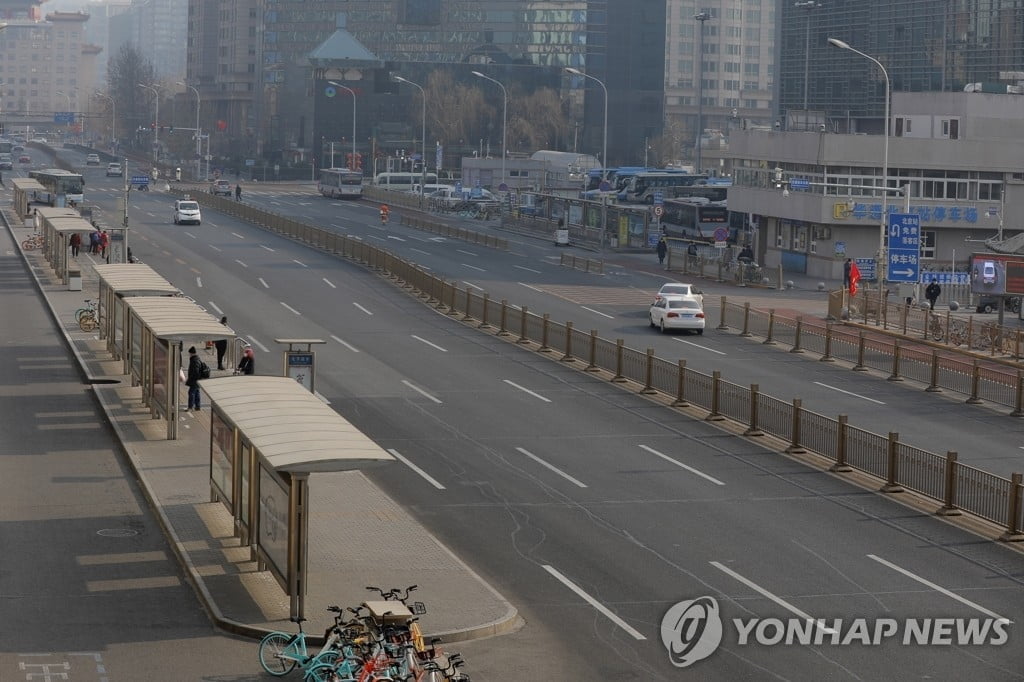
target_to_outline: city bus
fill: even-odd
[[[412,191],[413,185],[426,184],[438,184],[438,179],[437,174],[432,172],[426,172],[424,177],[424,174],[420,172],[383,172],[377,174],[374,178],[373,184],[378,187],[385,189],[393,189],[403,191]]]
[[[632,203],[642,203],[653,204],[655,192],[661,192],[666,199],[671,198],[677,188],[706,184],[707,176],[677,172],[666,171],[640,172],[631,177],[624,190],[619,195],[619,200]]]
[[[8,139],[2,139],[0,142],[0,154],[13,154],[13,142]]]
[[[692,239],[710,239],[714,237],[714,233],[717,228],[726,228],[729,232],[729,240],[736,240],[735,230],[730,226],[729,212],[724,202],[714,202],[698,199],[669,199],[664,201],[661,225],[667,235],[677,237]]]
[[[598,168],[589,171],[585,188],[581,193],[581,198],[591,200],[600,199],[602,194],[606,194],[616,197],[625,187],[630,178],[639,173],[651,171],[655,169],[644,167],[620,167],[607,169],[607,178],[610,189],[604,193],[599,188],[605,172]]]
[[[345,168],[327,168],[321,170],[318,185],[318,190],[322,195],[330,198],[357,199],[362,196],[362,184],[363,180],[362,173]]]
[[[40,183],[46,191],[36,191],[36,200],[57,207],[66,207],[72,204],[81,205],[84,198],[84,182],[83,175],[60,169],[46,169],[29,171],[29,177]]]

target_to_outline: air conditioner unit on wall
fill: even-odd
[[[780,233],[776,235],[776,247],[779,248],[783,248],[784,244],[784,240],[783,235]]]

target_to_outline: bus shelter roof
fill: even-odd
[[[138,264],[103,264],[95,266],[95,270],[99,276],[101,282],[110,288],[117,296],[165,296],[179,294],[180,290],[165,279],[149,266]]]
[[[126,305],[158,339],[187,344],[203,343],[207,340],[218,339],[230,339],[237,336],[230,327],[222,324],[204,309],[188,298],[171,296],[139,296],[123,299]]]
[[[80,232],[84,231],[91,232],[95,229],[93,225],[76,213],[74,216],[51,216],[46,218],[46,223],[54,230],[61,233],[70,232]]]
[[[72,217],[76,217],[80,218],[81,216],[76,210],[66,207],[61,207],[42,206],[35,208],[36,214],[43,218]],[[44,188],[40,185],[40,189],[46,189]]]
[[[33,178],[21,177],[11,179],[12,185],[24,191],[45,190],[42,184]]]
[[[201,385],[218,411],[241,430],[242,434],[268,461],[277,471],[314,472],[353,470],[393,460],[395,458],[291,377],[238,376],[216,378],[200,381]]]

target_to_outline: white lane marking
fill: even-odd
[[[269,349],[252,336],[248,336],[249,340],[251,344],[255,345],[259,348],[264,352],[269,352]]]
[[[402,242],[408,241],[407,240],[397,236],[393,235],[388,235],[387,239],[396,240]]]
[[[314,391],[314,395],[326,405],[330,405],[331,403],[329,400],[318,391]]]
[[[209,247],[210,248],[218,252],[219,252],[223,251],[219,248],[211,244]]]
[[[272,248],[261,244],[260,247],[270,252],[275,252],[275,249]]]
[[[201,277],[197,276],[196,279],[196,283],[198,288],[202,288],[202,281]]]
[[[209,305],[212,309],[216,311],[216,313],[223,316],[224,314],[223,310],[222,310],[217,306],[215,302],[211,301],[208,301]]]
[[[865,396],[848,391],[820,382],[815,381],[814,384],[848,395],[866,400],[883,406],[885,403]]]
[[[410,335],[415,339],[442,352],[449,352],[444,348],[431,342],[416,335]]]
[[[520,282],[519,283],[520,285],[539,293],[546,293],[542,291],[542,290],[527,284]]]
[[[509,385],[537,398],[545,402],[549,403],[553,402],[551,400],[512,381],[506,379],[502,380]]]
[[[326,278],[323,278],[323,281],[333,289],[334,289],[338,288],[331,281]]]
[[[287,304],[288,303],[281,302],[281,305],[296,315],[301,315],[301,313],[297,310]]]
[[[196,239],[197,237],[193,234],[187,231],[185,231],[185,234],[191,238]]]
[[[575,485],[581,488],[587,488],[588,486],[577,479],[521,447],[516,447],[515,449],[522,454],[525,455],[555,473],[561,476]]]
[[[258,278],[258,280],[264,288],[270,289],[269,288],[269,286],[267,282],[261,277],[262,278]]]
[[[246,238],[242,235],[236,232],[232,232],[231,234],[239,239],[244,239]]]
[[[411,247],[410,250],[429,256],[432,255],[428,252],[414,247]]]
[[[235,263],[236,262],[244,268],[248,268],[248,265],[240,260],[236,259]]]
[[[581,308],[588,311],[605,317],[609,319],[614,319],[614,317],[610,315],[604,313],[585,306],[581,306]]]
[[[463,284],[483,292],[483,288],[476,285],[467,281],[463,281]]]
[[[461,249],[455,249],[456,252],[475,257],[478,257],[478,254],[473,252],[466,251]]]
[[[542,565],[543,569],[589,604],[596,610],[602,614],[630,635],[637,640],[646,640],[646,637],[627,623],[622,619],[575,584],[553,567],[549,565]]]
[[[437,404],[442,404],[441,400],[430,394],[406,380],[402,380],[402,383],[408,387],[413,390]]]
[[[1013,623],[1010,620],[938,585],[901,567],[894,564],[876,555],[868,554],[869,558],[943,594],[992,618],[1008,623]]]
[[[331,334],[331,338],[340,344],[344,346],[353,352],[361,352],[353,346],[337,336]]]
[[[309,267],[297,259],[293,259],[293,262],[297,263],[299,265],[304,268],[308,268]]]
[[[834,630],[823,625],[824,620],[817,620],[788,602],[739,574],[717,561],[709,561],[710,564],[782,607],[793,613],[799,617],[812,624],[826,634],[830,635],[835,634]]]
[[[403,456],[396,449],[388,449],[388,452],[426,480],[438,490],[446,490],[445,486],[432,477],[418,466]]]
[[[514,265],[514,267],[522,270],[537,274],[542,274],[542,272],[538,270],[533,269],[518,265]]]
[[[410,238],[414,240],[426,243],[429,243],[430,241],[429,239],[418,237],[414,235],[411,235]]]
[[[714,349],[689,341],[682,339],[677,338],[673,340],[699,348],[703,350],[725,356],[727,353]]]
[[[367,314],[372,316],[374,313],[358,303],[354,302],[353,301],[353,305],[363,312]]]
[[[656,450],[641,443],[638,447],[675,465],[703,478],[717,485],[725,485],[725,483],[713,477],[683,463]]]
[[[462,266],[482,272],[486,272],[486,270],[485,269],[470,265],[469,264],[461,263]]]
[[[376,235],[367,235],[371,238],[386,242],[388,240],[384,237],[383,237]]]

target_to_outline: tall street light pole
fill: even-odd
[[[883,282],[887,271],[886,237],[887,233],[888,209],[887,201],[888,193],[888,163],[890,116],[890,101],[891,83],[886,69],[879,60],[852,47],[846,42],[836,38],[828,38],[828,42],[835,47],[850,51],[873,62],[881,71],[885,81],[884,131],[882,181],[882,211],[879,236],[879,245],[877,265],[877,275],[879,282]],[[882,287],[879,286],[880,301],[882,297]]]
[[[200,113],[201,99],[198,89],[180,80],[177,84],[184,86],[192,90],[196,98],[196,123],[195,128],[196,150],[196,172],[195,176],[196,180],[200,180],[201,170],[201,148]]]
[[[105,98],[111,102],[111,112],[112,110],[111,119],[111,151],[113,152],[115,147],[114,146],[116,142],[116,101],[110,96],[98,91],[97,91],[92,94],[96,97],[100,97]]]
[[[695,170],[697,174],[702,173],[702,148],[703,126],[703,76],[704,72],[703,68],[704,42],[704,23],[712,17],[709,12],[700,12],[694,15],[694,19],[699,23],[698,72],[698,107],[697,124],[696,147],[695,155],[696,159],[696,166]]]
[[[351,95],[352,99],[352,145],[351,170],[356,170],[356,94],[354,90],[340,83],[333,81],[328,81],[330,85],[343,89]],[[333,164],[333,155],[332,157],[332,166]],[[332,152],[333,154],[333,145]]]
[[[816,0],[801,0],[794,3],[794,6],[805,10],[806,17],[805,28],[805,48],[803,94],[803,110],[805,113],[805,122],[808,108],[809,74],[809,54],[810,34],[811,10],[822,7],[821,3]]]
[[[504,85],[497,80],[478,71],[471,71],[473,75],[484,79],[496,84],[501,88],[503,95],[503,114],[502,137],[501,181],[499,187],[506,182],[506,167],[505,169],[506,149],[507,115],[507,91]]]
[[[159,161],[159,91],[156,87],[139,83],[138,87],[154,91],[155,97],[155,110],[154,133],[154,145],[153,154],[155,163]]]
[[[416,87],[420,92],[422,101],[421,120],[421,179],[419,197],[419,202],[420,208],[422,208],[425,194],[426,164],[425,129],[426,97],[424,88],[418,84],[411,81],[400,76],[395,76],[395,80]]]
[[[567,67],[564,69],[571,74],[595,81],[602,89],[604,97],[603,141],[601,162],[602,164],[602,180],[607,179],[607,170],[608,166],[607,157],[608,110],[608,93],[604,82],[596,77],[587,74],[575,68]]]

